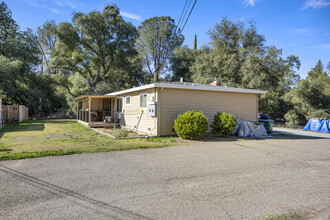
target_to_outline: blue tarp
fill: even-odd
[[[308,123],[306,125],[303,130],[306,131],[308,130],[313,131],[328,133],[330,133],[330,120],[326,120],[310,119]]]

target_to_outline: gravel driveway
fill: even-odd
[[[329,219],[330,210],[330,136],[282,136],[278,139],[251,140],[224,142],[210,142],[156,149],[152,149],[64,156],[0,162],[0,219],[253,219],[272,213],[285,213],[291,210],[311,219]]]

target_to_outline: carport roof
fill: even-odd
[[[114,98],[117,96],[113,95],[80,95],[82,96],[77,96],[79,97],[75,98],[75,101],[79,101],[87,98]]]

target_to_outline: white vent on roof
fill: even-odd
[[[220,82],[216,80],[214,81],[209,85],[214,86],[221,86]]]

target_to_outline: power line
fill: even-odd
[[[179,25],[181,21],[183,13],[184,13],[188,0],[186,0],[184,6],[184,7],[181,13],[180,18],[177,24],[177,30],[179,27]]]
[[[192,0],[189,0],[188,6],[187,7],[185,11],[180,24],[178,25],[181,26],[181,28],[179,28],[180,32],[181,33],[182,25],[184,21],[185,18],[186,20],[186,16],[189,10],[190,6]]]
[[[184,20],[186,17],[187,13],[189,10],[191,3],[192,0],[189,0],[188,6],[185,8],[183,16],[180,24],[179,25],[179,30],[181,30],[180,25],[182,28],[182,25],[184,21]]]
[[[180,29],[180,34],[181,34],[190,16],[197,2],[197,0],[195,0],[194,4],[193,5],[187,18],[186,21],[183,26],[181,30]]]

